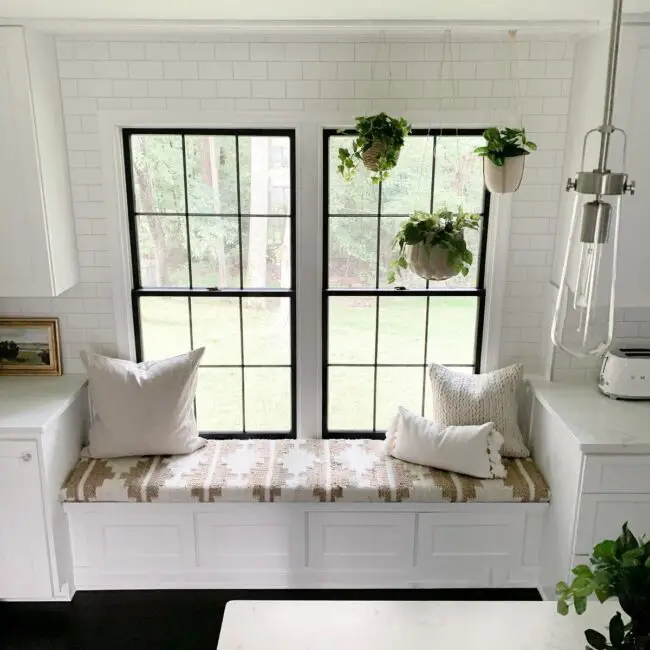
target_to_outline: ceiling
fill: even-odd
[[[168,21],[352,21],[399,21],[430,21],[450,24],[461,22],[474,23],[486,21],[494,23],[562,21],[584,23],[607,20],[611,10],[611,0],[334,0],[78,0],[0,0],[0,19],[7,21],[53,20]],[[632,15],[650,11],[650,0],[624,0],[624,11]]]

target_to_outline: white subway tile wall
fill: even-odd
[[[110,38],[70,36],[58,38],[58,54],[68,142],[82,283],[58,299],[0,299],[0,314],[57,315],[61,320],[64,371],[82,372],[78,351],[86,347],[114,355],[117,348],[112,289],[113,271],[107,220],[115,217],[106,213],[97,122],[99,110],[204,110],[343,111],[353,115],[373,110],[400,111],[431,111],[433,126],[450,125],[456,111],[495,111],[519,106],[531,139],[537,142],[540,150],[528,159],[524,181],[514,201],[509,255],[499,263],[508,264],[500,362],[523,361],[530,372],[540,371],[548,330],[543,328],[548,312],[544,291],[550,277],[574,50],[570,35],[554,41],[532,38],[514,44],[498,35],[458,35],[450,45],[415,39],[331,37],[232,37],[197,43],[181,37],[126,36]],[[634,326],[628,318],[626,333],[648,333],[647,322]]]

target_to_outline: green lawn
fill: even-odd
[[[449,364],[472,364],[477,301],[472,297],[430,299],[428,334],[425,338],[426,297],[393,296],[380,298],[377,355],[379,364],[421,364],[418,368],[380,367],[377,372],[377,428],[384,429],[400,404],[419,412],[421,408],[426,337],[428,341],[426,360]],[[332,297],[329,309],[329,363],[338,365],[329,370],[329,419],[331,428],[372,429],[374,368],[352,367],[344,364],[373,364],[375,351],[375,298],[355,297]],[[209,368],[204,366],[241,364],[241,344],[238,299],[222,298],[198,298],[191,301],[194,347],[206,346],[197,394],[197,416],[200,430],[242,430],[242,371],[238,368]],[[243,299],[243,344],[245,365],[290,364],[289,300],[285,298]],[[290,372],[288,368],[245,368],[246,429],[252,431],[285,430],[290,427]],[[161,358],[185,352],[191,347],[187,298],[141,298],[142,327],[145,359]]]

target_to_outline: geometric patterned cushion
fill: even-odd
[[[502,456],[520,458],[528,457],[530,453],[525,444],[517,420],[517,389],[523,378],[523,365],[516,364],[493,372],[475,375],[460,373],[436,364],[431,364],[429,369],[432,391],[432,420],[442,426],[481,425],[488,422],[494,422],[494,428],[504,436]]]
[[[188,455],[132,457],[101,459],[82,458],[70,473],[61,491],[61,500],[71,502],[300,502],[549,502],[550,488],[531,459],[503,459],[508,473],[506,479],[479,479],[401,461],[384,454],[384,440],[258,440],[209,440],[205,447]]]

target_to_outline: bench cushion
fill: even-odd
[[[547,484],[531,459],[503,459],[507,472],[507,479],[479,479],[404,462],[385,455],[381,440],[257,440],[210,440],[204,448],[187,455],[93,459],[81,459],[71,473],[62,489],[62,500],[73,502],[361,502],[548,502],[550,494]]]

